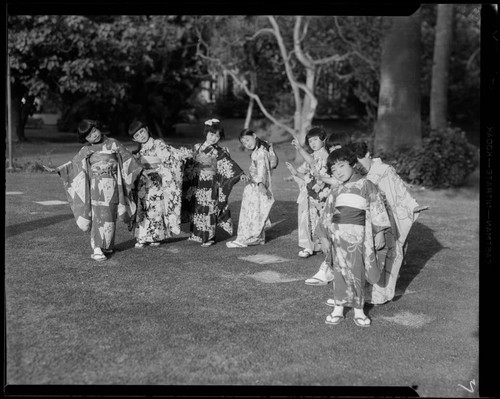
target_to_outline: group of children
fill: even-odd
[[[140,147],[132,153],[120,142],[102,134],[99,121],[85,119],[78,127],[79,141],[86,144],[72,160],[56,168],[44,167],[51,172],[57,172],[62,178],[69,202],[79,228],[90,233],[93,260],[104,261],[113,250],[117,219],[126,222],[136,238],[135,247],[156,246],[174,234],[179,234],[181,223],[190,222],[190,239],[207,248],[215,243],[217,226],[232,236],[233,226],[228,201],[233,186],[240,181],[245,182],[236,239],[225,244],[229,249],[265,244],[265,230],[271,226],[269,214],[274,202],[271,174],[279,162],[271,144],[255,135],[254,131],[245,128],[239,135],[240,143],[251,152],[251,164],[247,175],[231,157],[227,148],[219,146],[219,141],[224,138],[224,128],[217,118],[204,122],[204,141],[190,148],[182,147],[178,149],[152,137],[146,125],[138,120],[129,126],[129,135]],[[351,143],[348,134],[332,134],[328,137],[323,127],[312,127],[307,133],[304,147],[295,139],[291,142],[305,161],[298,167],[285,163],[299,187],[298,208],[298,231],[299,257],[306,258],[321,252],[326,256],[317,273],[305,282],[309,285],[326,285],[332,281],[333,297],[326,302],[335,308],[325,321],[329,324],[339,324],[344,318],[344,307],[354,307],[354,321],[358,326],[367,327],[372,323],[363,310],[365,302],[379,304],[393,299],[396,281],[403,258],[408,231],[423,207],[418,206],[393,168],[371,157],[365,143]]]

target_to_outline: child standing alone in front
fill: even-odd
[[[328,151],[325,147],[326,133],[322,127],[312,127],[306,135],[305,143],[314,151],[310,154],[295,138],[292,142],[292,144],[304,159],[304,163],[296,169],[294,166],[287,162],[286,165],[295,180],[299,186],[299,196],[297,200],[298,206],[298,244],[302,249],[298,254],[299,257],[306,258],[312,255],[316,252],[320,251],[320,245],[317,239],[314,238],[313,234],[324,206],[330,187],[322,181],[313,176],[317,174],[326,174],[326,163],[328,155]]]
[[[377,262],[375,250],[383,248],[385,244],[384,231],[391,226],[382,197],[377,187],[370,181],[355,171],[354,166],[357,161],[355,154],[348,148],[340,148],[329,153],[327,165],[329,172],[340,181],[340,185],[332,189],[325,205],[323,217],[318,225],[316,232],[320,237],[328,238],[333,261],[333,300],[329,300],[327,304],[334,307],[333,312],[326,319],[326,324],[338,325],[344,318],[344,307],[354,307],[354,323],[362,328],[371,326],[371,320],[364,314],[365,294],[366,284],[376,284],[382,274]]]

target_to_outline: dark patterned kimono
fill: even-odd
[[[196,144],[193,148],[193,159],[187,160],[184,172],[182,222],[190,222],[191,240],[203,243],[215,240],[215,234],[217,225],[232,236],[233,228],[228,202],[229,196],[234,184],[238,182],[244,171],[230,157],[228,150],[217,145],[213,145],[201,150],[201,144]]]
[[[72,160],[56,169],[63,181],[69,203],[74,214],[78,227],[85,232],[90,232],[92,248],[99,248],[107,250],[113,249],[116,225],[117,219],[127,223],[135,216],[136,208],[132,193],[143,168],[132,154],[117,140],[103,136],[103,140],[99,143],[84,146]]]

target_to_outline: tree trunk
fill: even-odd
[[[447,96],[448,86],[449,66],[451,50],[453,12],[453,4],[437,4],[437,18],[432,73],[430,104],[430,123],[431,129],[445,128],[447,125],[447,107],[448,103]]]
[[[23,121],[23,103],[22,105],[23,92],[24,92],[22,88],[15,84],[12,87],[12,94],[11,92],[12,99],[11,103],[12,107],[12,125],[14,128],[17,138],[17,142],[24,142],[28,141],[25,136],[25,124]]]
[[[380,88],[377,121],[374,128],[375,134],[374,151],[390,152],[416,146],[420,147],[422,143],[421,131],[420,98],[420,27],[421,19],[420,10],[408,17],[388,17],[389,26],[382,44]]]

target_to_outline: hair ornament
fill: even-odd
[[[213,123],[219,123],[221,122],[217,119],[214,118],[210,119],[204,122],[204,124],[208,126],[212,126]]]

